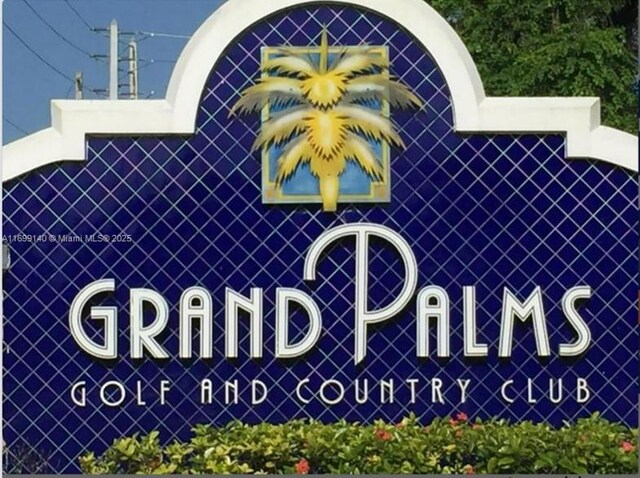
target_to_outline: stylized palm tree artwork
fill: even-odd
[[[244,114],[261,110],[267,105],[278,108],[263,125],[253,147],[253,151],[274,146],[283,148],[277,162],[275,181],[277,188],[281,188],[303,164],[308,164],[311,172],[318,180],[324,211],[336,211],[339,194],[340,177],[345,170],[347,161],[353,161],[373,180],[382,180],[383,169],[371,142],[388,143],[404,149],[404,143],[387,116],[379,106],[385,102],[392,107],[406,108],[423,106],[421,100],[405,86],[389,77],[389,60],[373,53],[373,48],[361,47],[346,47],[330,61],[330,50],[327,32],[325,28],[322,33],[318,60],[298,52],[293,48],[282,47],[277,49],[278,56],[267,59],[262,66],[263,76],[256,84],[246,89],[231,110],[231,114],[238,112]]]

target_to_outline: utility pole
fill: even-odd
[[[132,39],[129,43],[128,51],[129,69],[128,73],[129,79],[129,99],[138,99],[138,62],[137,43],[135,39]]]
[[[79,100],[83,99],[83,91],[84,87],[83,82],[83,76],[82,72],[77,72],[75,76],[75,100]]]
[[[110,100],[117,100],[119,96],[118,71],[119,60],[118,43],[118,24],[114,18],[111,22],[109,31],[110,43],[110,73],[109,90]]]

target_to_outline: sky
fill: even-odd
[[[140,98],[164,98],[169,79],[176,60],[190,37],[205,20],[222,4],[225,0],[4,0],[2,46],[3,68],[3,145],[50,126],[50,99],[73,98],[74,85],[72,80],[77,72],[83,72],[85,87],[95,90],[106,90],[108,86],[108,59],[92,58],[91,55],[108,55],[109,40],[105,32],[92,32],[90,28],[107,28],[114,18],[122,32],[135,32],[138,42]],[[87,91],[84,98],[103,98],[106,93]],[[126,57],[126,44],[131,36],[122,36],[122,54]],[[126,71],[122,70],[122,83],[127,83]],[[121,92],[126,94],[127,88],[122,87]],[[123,63],[120,68],[126,68],[127,64]]]

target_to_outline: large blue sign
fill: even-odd
[[[436,57],[406,26],[360,6],[316,4],[273,13],[235,36],[209,73],[198,103],[194,134],[92,134],[103,130],[86,131],[86,162],[49,164],[5,182],[3,227],[13,262],[4,277],[4,440],[50,451],[55,472],[75,472],[81,452],[104,450],[116,437],[159,429],[162,441],[187,437],[196,423],[277,422],[306,417],[327,421],[399,420],[413,411],[425,421],[460,411],[475,416],[560,423],[599,411],[609,419],[637,427],[638,367],[638,184],[633,171],[597,159],[570,159],[568,132],[463,132],[461,111]]]

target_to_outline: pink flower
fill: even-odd
[[[620,445],[621,450],[626,453],[629,453],[635,450],[635,448],[633,444],[628,441],[623,441]]]
[[[456,419],[460,422],[465,422],[469,419],[468,418],[467,414],[463,412],[459,412],[456,416]]]
[[[449,420],[449,424],[454,427],[457,425],[458,425],[458,421],[453,418],[450,418]]]
[[[472,428],[478,430],[478,429],[482,429],[484,427],[480,424],[474,423],[472,426]]]
[[[309,473],[310,469],[310,466],[307,460],[303,458],[295,465],[295,470],[297,474],[301,474],[305,475]]]

